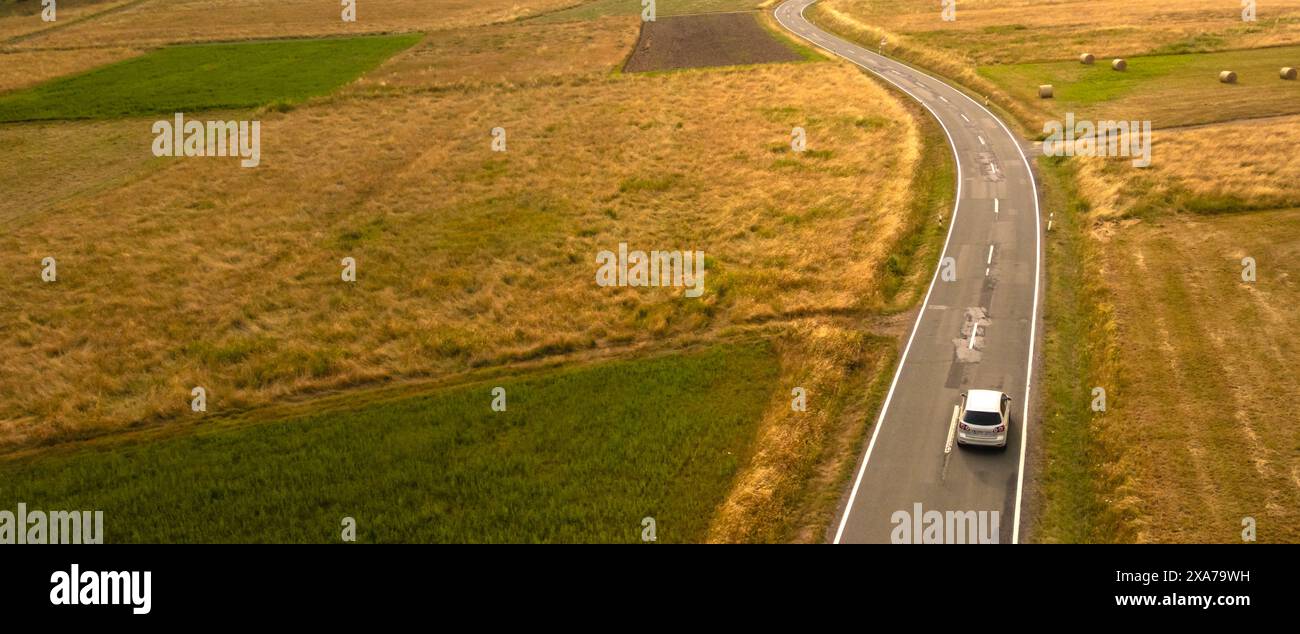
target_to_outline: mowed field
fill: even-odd
[[[723,13],[699,16],[668,17],[644,24],[635,50],[623,69],[626,73],[698,67],[739,65],[759,63],[796,61],[804,58],[791,42],[768,32],[759,24],[756,13]]]
[[[1300,140],[1300,117],[1285,117],[1222,124],[1155,133],[1153,165],[1143,171],[1117,159],[1078,160],[1079,191],[1089,208],[1106,313],[1115,347],[1110,369],[1110,408],[1093,422],[1106,447],[1106,472],[1124,474],[1113,482],[1113,505],[1132,520],[1123,528],[1132,540],[1161,542],[1240,542],[1243,517],[1255,518],[1260,542],[1300,541],[1300,443],[1292,413],[1300,351],[1292,336],[1297,298],[1300,193],[1290,184],[1300,177],[1300,163],[1293,149]],[[1242,259],[1250,256],[1257,264],[1256,281],[1244,282]]]
[[[412,46],[407,38],[325,39],[320,43],[399,41],[388,59],[356,80],[329,78],[321,92],[295,88],[329,63],[276,65],[316,39],[161,48],[124,66],[230,46],[254,61],[241,69],[240,102],[193,102],[187,119],[261,120],[261,165],[243,170],[236,158],[154,158],[152,123],[176,105],[164,90],[96,119],[2,123],[0,137],[15,157],[0,168],[18,198],[0,202],[7,230],[0,238],[1,312],[0,438],[10,494],[57,502],[105,499],[131,522],[131,539],[250,540],[264,525],[203,527],[219,512],[255,517],[260,507],[246,485],[175,487],[176,533],[149,532],[145,501],[198,464],[217,473],[239,472],[241,455],[297,453],[291,461],[250,472],[250,482],[282,477],[287,484],[273,497],[290,508],[306,508],[333,493],[335,467],[379,488],[376,504],[403,503],[454,486],[429,480],[427,460],[376,459],[422,432],[475,445],[483,465],[510,446],[489,417],[471,434],[453,426],[490,413],[482,377],[525,387],[539,372],[588,371],[587,377],[522,409],[514,442],[527,447],[585,416],[598,428],[611,399],[648,413],[682,401],[681,424],[620,426],[555,449],[553,461],[575,461],[570,477],[609,477],[610,451],[636,446],[656,455],[679,452],[694,431],[709,439],[716,412],[735,412],[695,462],[654,461],[644,477],[686,478],[632,505],[622,485],[592,488],[587,503],[629,509],[669,498],[694,519],[671,539],[733,541],[818,540],[873,407],[882,398],[902,329],[897,313],[915,301],[943,233],[932,220],[951,206],[951,167],[937,127],[918,123],[917,112],[849,66],[819,62],[638,75],[616,73],[637,37],[635,17],[606,17],[584,22],[522,22],[433,31]],[[596,255],[622,243],[632,249],[699,250],[707,254],[703,299],[685,298],[681,288],[601,288],[595,284]],[[564,514],[539,510],[537,518],[481,540],[623,541],[608,524],[556,529]],[[485,516],[467,512],[436,532],[408,529],[426,510],[378,519],[374,540],[470,540]],[[268,530],[267,539],[334,540],[345,490],[311,533]],[[112,103],[98,94],[122,80],[82,83],[61,105]],[[659,385],[638,393],[587,389],[626,377]],[[167,64],[167,86],[192,82],[197,64]],[[521,476],[479,474],[484,488],[506,482],[528,498]],[[34,101],[65,83],[57,81],[1,98]],[[810,394],[808,412],[791,411],[790,392],[797,385]],[[123,472],[120,453],[155,465],[148,473]],[[207,388],[208,413],[190,412],[191,388]],[[40,282],[40,261],[57,258],[58,282]],[[575,490],[558,488],[538,509],[562,507]],[[808,130],[808,152],[790,151],[791,129]],[[362,425],[375,431],[349,453],[348,431]],[[357,261],[356,283],[339,279],[344,257]],[[492,152],[493,128],[506,130],[508,151]],[[354,54],[327,46],[314,56],[321,61]],[[691,360],[721,349],[726,364]],[[113,486],[92,490],[79,483],[106,478]],[[623,371],[657,358],[649,374]],[[373,397],[393,386],[403,398]]]
[[[1300,393],[1300,346],[1293,335],[1300,323],[1295,307],[1300,299],[1300,209],[1140,221],[1115,232],[1105,250],[1104,275],[1110,282],[1116,338],[1124,344],[1110,408],[1098,423],[1109,442],[1124,448],[1120,462],[1131,479],[1123,486],[1139,498],[1124,501],[1136,505],[1135,540],[1146,542],[1240,542],[1245,517],[1255,519],[1260,542],[1289,543],[1300,541],[1300,435],[1294,414],[1295,397]],[[1257,262],[1257,280],[1243,282],[1241,260],[1248,256]]]
[[[536,19],[541,22],[581,21],[606,16],[641,16],[643,9],[641,2],[624,0],[585,0],[581,2],[569,2],[572,6],[559,11],[549,12]],[[656,4],[656,17],[726,12],[749,11],[757,8],[764,0],[658,0]]]
[[[1128,69],[1122,73],[1112,70],[1109,58],[1085,66],[1077,61],[983,66],[979,72],[1016,99],[1035,106],[1043,119],[1063,121],[1067,113],[1074,113],[1076,119],[1150,121],[1156,129],[1300,113],[1300,81],[1281,79],[1279,70],[1284,67],[1300,67],[1300,46],[1284,46],[1251,50],[1134,57],[1126,58]],[[1236,84],[1221,84],[1218,74],[1229,69],[1239,76]],[[1053,85],[1054,99],[1037,99],[1038,85]]]

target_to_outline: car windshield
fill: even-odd
[[[971,425],[984,426],[995,426],[1001,424],[999,413],[991,412],[973,411],[967,410],[963,418],[963,422]]]

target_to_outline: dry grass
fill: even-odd
[[[1113,444],[1124,447],[1122,469],[1131,477],[1128,488],[1137,498],[1137,540],[1166,542],[1240,542],[1243,516],[1257,519],[1260,542],[1296,542],[1300,537],[1300,432],[1295,424],[1294,397],[1300,390],[1300,348],[1292,335],[1300,325],[1294,306],[1300,301],[1296,262],[1300,259],[1300,209],[1208,217],[1166,219],[1127,227],[1107,243],[1103,277],[1111,282],[1120,351],[1120,383],[1110,391],[1110,409],[1102,420],[1103,432]],[[1260,264],[1257,283],[1242,283],[1240,259],[1251,256]]]
[[[491,26],[468,30],[443,31],[430,35],[419,45],[393,58],[354,84],[357,90],[372,91],[475,86],[496,83],[526,84],[553,81],[556,77],[605,74],[620,65],[637,39],[639,19],[626,17],[611,17],[582,22],[541,25],[528,23]]]
[[[899,333],[891,332],[889,337],[866,333],[859,323],[839,323],[824,319],[793,321],[774,339],[781,362],[780,384],[787,389],[777,391],[764,411],[755,445],[755,452],[710,524],[709,542],[738,543],[794,541],[806,543],[821,541],[829,514],[840,498],[843,469],[852,467],[869,420],[892,373]],[[805,412],[791,410],[793,386],[805,388],[808,408]]]
[[[134,174],[140,173],[155,163],[148,149],[148,139],[142,136],[142,130],[147,132],[153,120],[109,120],[93,121],[0,125],[0,144],[15,158],[0,163],[0,183],[4,184],[5,195],[0,197],[0,224],[11,227],[38,221],[59,202],[95,191],[115,187]]]
[[[573,0],[366,0],[358,3],[357,22],[342,23],[339,3],[313,0],[146,0],[140,3],[96,18],[54,29],[23,41],[23,47],[52,48],[79,46],[91,41],[98,46],[140,47],[180,42],[420,31],[451,29],[515,20],[571,5]]]
[[[1099,159],[1079,160],[1080,182],[1097,219],[1107,220],[1125,217],[1146,217],[1181,211],[1206,213],[1250,209],[1268,209],[1300,205],[1300,196],[1294,185],[1300,178],[1300,158],[1293,149],[1300,143],[1300,117],[1293,116],[1156,132],[1153,136],[1153,165],[1145,169],[1133,168],[1126,159]]]
[[[13,50],[0,53],[0,93],[30,86],[58,77],[81,72],[140,54],[141,50],[124,48],[80,48],[65,50],[30,51]]]
[[[57,2],[56,20],[51,23],[44,22],[41,17],[42,7],[39,1],[29,0],[24,6],[4,4],[0,6],[0,44],[4,44],[8,41],[42,31],[66,27],[72,23],[90,18],[96,15],[128,5],[139,0],[64,0]]]
[[[1288,117],[1265,121],[1248,121],[1176,131],[1160,135],[1161,161],[1156,165],[1159,175],[1176,181],[1196,195],[1207,197],[1234,197],[1257,205],[1278,206],[1300,204],[1300,195],[1295,185],[1300,179],[1300,155],[1294,150],[1300,143],[1300,117]]]
[[[341,98],[262,118],[262,167],[245,171],[228,159],[176,160],[111,189],[35,209],[0,238],[0,264],[8,273],[2,298],[0,412],[5,443],[26,444],[180,415],[191,386],[205,385],[214,411],[264,404],[286,395],[403,377],[442,375],[492,363],[722,333],[730,325],[867,307],[880,300],[876,272],[900,226],[918,153],[916,130],[898,100],[847,66],[814,64],[725,72],[690,72],[651,77],[621,77],[520,89],[508,87],[407,96]],[[641,248],[702,249],[710,256],[705,300],[683,300],[678,290],[599,289],[594,285],[595,253],[621,242]],[[80,142],[15,154],[65,162],[79,158]],[[806,126],[812,152],[795,158],[787,150],[791,127]],[[510,152],[490,154],[488,130],[498,125],[509,130]],[[357,257],[360,281],[353,286],[339,282],[339,259]],[[41,284],[37,264],[47,255],[58,257],[60,280]],[[140,154],[148,152],[148,122],[139,122]]]

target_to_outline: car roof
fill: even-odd
[[[977,390],[969,390],[967,394],[966,409],[968,410],[990,412],[1000,412],[1002,393],[994,390]]]

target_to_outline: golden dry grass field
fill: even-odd
[[[66,0],[56,3],[55,21],[50,22],[43,21],[43,6],[39,0],[4,0],[0,5],[0,45],[8,44],[35,33],[77,22],[131,5],[143,0]]]
[[[263,167],[251,172],[225,160],[176,161],[116,187],[40,209],[24,208],[2,240],[5,259],[16,273],[4,301],[11,320],[6,361],[14,371],[6,383],[5,436],[22,439],[84,426],[110,426],[180,412],[177,388],[207,384],[223,407],[239,407],[289,393],[405,375],[436,373],[544,354],[642,342],[792,314],[860,308],[879,296],[875,275],[889,238],[898,234],[909,197],[906,177],[917,158],[916,137],[899,128],[903,111],[893,100],[874,106],[842,105],[836,92],[875,89],[864,77],[839,67],[812,65],[790,69],[624,78],[604,84],[409,97],[347,98],[264,119]],[[592,293],[594,253],[622,243],[701,249],[712,255],[709,300],[683,303],[677,291]],[[783,150],[789,129],[803,121],[816,141],[817,157],[790,158]],[[49,253],[61,254],[58,293],[22,272]],[[338,283],[339,259],[350,256],[359,261],[360,281],[355,287]],[[512,132],[508,154],[491,154],[489,130],[498,126]],[[818,234],[836,236],[814,253],[801,245]],[[728,94],[750,95],[744,110],[722,105]],[[808,91],[781,90],[796,82],[819,86]],[[80,153],[81,142],[52,149]]]
[[[155,159],[150,152],[152,118],[0,124],[0,140],[13,158],[3,164],[0,315],[0,451],[30,456],[41,447],[132,431],[185,430],[191,386],[206,386],[211,411],[243,414],[334,394],[364,393],[385,384],[446,385],[486,372],[524,372],[543,365],[660,354],[743,338],[767,338],[779,353],[781,385],[804,385],[816,400],[807,417],[790,413],[788,388],[775,394],[759,424],[756,448],[708,531],[713,541],[818,541],[840,484],[890,371],[904,321],[896,314],[916,299],[941,233],[932,220],[950,208],[949,157],[936,125],[847,63],[817,61],[639,75],[616,72],[635,42],[639,24],[633,16],[541,23],[515,20],[568,2],[403,3],[373,1],[362,5],[361,30],[430,30],[425,39],[334,94],[291,108],[266,108],[250,113],[263,124],[261,166],[242,170],[235,159]],[[74,41],[96,41],[94,53],[182,41],[342,34],[332,10],[318,23],[307,3],[215,2],[224,9],[200,29],[183,16],[214,3],[174,2],[156,8],[143,3],[17,42],[5,54],[57,58]],[[703,300],[686,299],[679,289],[598,288],[595,255],[622,243],[633,249],[701,249],[708,257]],[[40,261],[57,257],[58,283],[40,282]],[[806,128],[809,152],[790,151],[791,129]],[[357,261],[357,283],[339,281],[344,256]],[[506,129],[508,151],[493,153],[491,130]],[[249,111],[193,113],[198,118],[248,118]],[[62,71],[15,76],[15,87]]]
[[[1098,220],[1157,217],[1180,212],[1212,213],[1283,208],[1300,205],[1300,193],[1293,185],[1300,176],[1300,158],[1294,150],[1300,139],[1300,117],[1291,116],[1260,120],[1252,120],[1156,132],[1152,139],[1153,159],[1150,168],[1139,169],[1122,160],[1082,160],[1078,162],[1079,180]]]
[[[134,56],[142,52],[136,49],[108,47],[104,48],[82,48],[62,50],[20,50],[0,51],[0,92],[25,88],[54,78],[81,72]]]
[[[442,32],[425,40],[406,54],[394,58],[380,68],[354,83],[355,89],[365,91],[439,90],[454,86],[471,86],[487,84],[530,84],[552,82],[560,78],[589,77],[609,72],[621,65],[636,41],[640,26],[636,20],[617,17],[554,24],[516,23]]]

